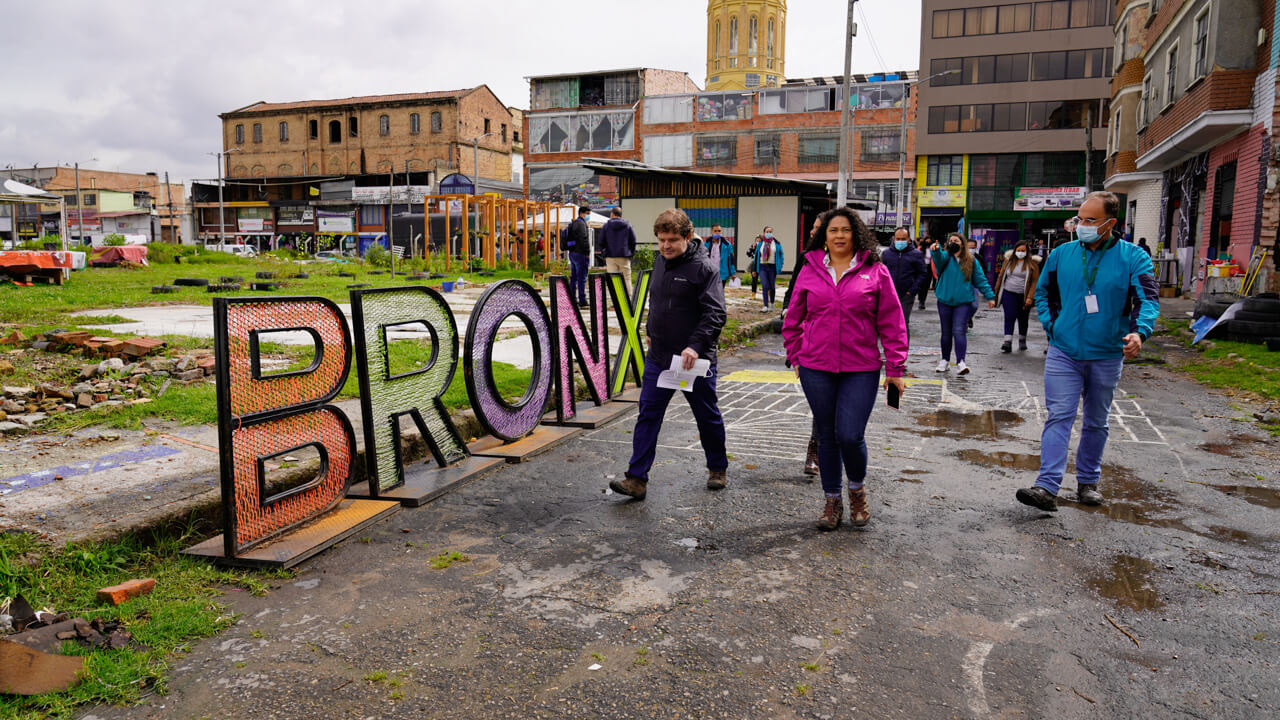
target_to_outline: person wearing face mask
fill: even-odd
[[[890,273],[903,310],[904,320],[909,330],[909,322],[915,298],[919,291],[920,285],[926,282],[927,272],[923,253],[912,248],[909,233],[906,227],[898,227],[895,232],[892,243],[882,254],[882,261]]]
[[[1083,408],[1083,423],[1076,455],[1077,501],[1087,505],[1102,505],[1104,496],[1098,491],[1102,457],[1108,436],[1109,411],[1125,358],[1136,359],[1159,314],[1159,287],[1153,275],[1152,259],[1135,244],[1119,242],[1113,235],[1119,208],[1118,196],[1106,191],[1088,194],[1074,223],[1077,240],[1055,248],[1045,263],[1035,294],[1038,315],[1050,342],[1045,361],[1044,384],[1046,418],[1041,439],[1041,466],[1034,486],[1017,490],[1017,501],[1044,511],[1057,511],[1056,499],[1067,463],[1070,439],[1079,407]]]
[[[722,288],[727,285],[730,279],[735,273],[733,263],[734,245],[723,236],[722,225],[714,224],[711,228],[710,237],[706,239],[707,251],[708,255],[718,267]]]
[[[783,266],[784,260],[784,254],[781,245],[774,236],[772,227],[765,227],[760,240],[755,247],[754,259],[757,273],[761,284],[761,292],[763,303],[762,312],[769,312],[776,296],[775,287],[777,275]]]
[[[931,247],[931,256],[939,277],[935,293],[942,327],[941,346],[943,358],[936,367],[936,372],[946,372],[949,367],[953,342],[956,355],[958,372],[963,376],[971,371],[966,362],[968,321],[975,309],[974,294],[976,289],[988,302],[988,307],[995,307],[995,296],[990,286],[980,261],[970,253],[964,237],[956,232],[948,236],[945,251],[935,242]]]
[[[1018,349],[1026,351],[1030,311],[1034,301],[1035,290],[1039,275],[1039,261],[1030,255],[1028,242],[1021,241],[1007,254],[996,283],[995,292],[1004,313],[1004,339],[1001,349],[1002,354],[1012,352],[1013,331],[1016,322],[1019,332]]]

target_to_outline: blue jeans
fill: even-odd
[[[950,361],[953,341],[957,362],[964,361],[967,353],[967,336],[968,322],[977,308],[973,304],[951,305],[938,301],[937,306],[941,324],[941,350],[944,359]]]
[[[1051,345],[1045,360],[1045,402],[1047,416],[1041,439],[1041,465],[1036,485],[1056,495],[1060,487],[1067,462],[1071,432],[1076,418],[1078,405],[1083,398],[1083,421],[1081,438],[1076,454],[1076,476],[1078,485],[1095,485],[1099,482],[1101,460],[1108,436],[1108,416],[1115,389],[1120,379],[1123,366],[1123,358],[1086,361],[1075,360]]]
[[[567,254],[571,263],[570,293],[571,297],[576,297],[578,304],[583,305],[587,304],[586,284],[589,267],[589,260],[587,255],[571,252]]]
[[[1001,305],[1004,315],[1004,333],[1007,337],[1012,335],[1016,322],[1020,337],[1024,338],[1028,335],[1029,319],[1031,307],[1025,305],[1026,297],[1024,293],[1014,293],[1004,289],[1001,296]]]
[[[812,412],[818,438],[818,465],[824,492],[829,495],[841,493],[841,473],[842,465],[851,489],[861,488],[865,479],[868,460],[865,429],[876,400],[880,376],[878,371],[836,373],[800,367],[798,375]]]
[[[763,302],[764,307],[770,307],[773,303],[776,297],[775,289],[777,273],[777,268],[775,264],[760,264],[758,273],[760,277]]]
[[[658,374],[669,366],[669,357],[664,364],[648,358],[645,363],[636,423],[633,433],[633,452],[627,474],[647,481],[649,471],[654,462],[658,440],[667,407],[674,393],[679,392],[685,395],[697,424],[700,441],[704,451],[708,470],[726,470],[728,465],[725,443],[725,430],[716,395],[717,367],[712,363],[709,377],[699,378],[690,393],[657,387]]]

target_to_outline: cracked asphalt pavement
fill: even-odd
[[[800,473],[809,420],[798,385],[786,382],[779,336],[769,335],[720,361],[731,458],[728,489],[709,493],[691,416],[679,398],[671,404],[646,502],[627,501],[604,490],[627,461],[634,412],[521,465],[509,465],[420,509],[406,510],[309,561],[264,597],[228,594],[238,624],[177,658],[167,695],[153,695],[139,708],[93,708],[86,718],[852,718],[1274,718],[1280,699],[1276,513],[1280,503],[1277,443],[1235,417],[1227,400],[1157,365],[1129,365],[1117,394],[1102,486],[1108,505],[1093,509],[1071,503],[1074,478],[1068,475],[1059,512],[1050,515],[1016,504],[1012,493],[1035,478],[1042,407],[1043,335],[1035,330],[1030,351],[1001,356],[997,313],[985,310],[970,338],[972,376],[935,375],[937,324],[931,297],[928,310],[913,315],[912,383],[898,412],[879,404],[869,424],[871,521],[867,529],[818,533],[813,526],[822,505],[821,489]],[[436,569],[430,560],[453,550],[467,558]]]

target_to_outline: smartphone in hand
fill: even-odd
[[[887,405],[892,408],[899,409],[900,401],[900,392],[898,386],[895,384],[890,383],[887,388]]]

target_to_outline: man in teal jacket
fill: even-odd
[[[1140,248],[1113,235],[1118,213],[1118,198],[1110,192],[1090,193],[1075,219],[1077,240],[1054,249],[1045,264],[1035,296],[1039,318],[1051,343],[1045,362],[1045,401],[1047,416],[1042,435],[1041,466],[1035,486],[1017,490],[1016,500],[1042,510],[1055,511],[1078,405],[1083,398],[1083,426],[1076,457],[1077,500],[1086,505],[1100,505],[1104,498],[1098,490],[1101,461],[1108,435],[1108,414],[1125,358],[1135,358],[1152,331],[1159,312],[1158,289],[1150,257]]]

